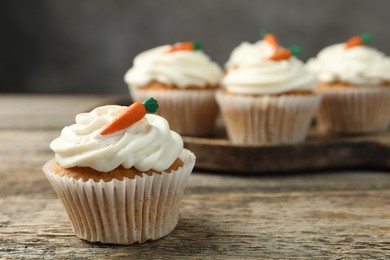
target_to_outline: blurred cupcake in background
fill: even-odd
[[[125,81],[129,86],[131,97],[135,100],[142,100],[147,97],[152,96],[159,100],[160,106],[159,114],[167,119],[170,123],[170,127],[177,132],[183,135],[196,136],[203,136],[212,134],[214,129],[218,108],[214,96],[215,92],[219,87],[223,73],[222,69],[203,52],[199,43],[195,41],[193,42],[182,42],[171,45],[166,45],[154,48],[141,53],[135,57],[133,67],[129,69],[125,76]]]
[[[318,78],[318,82],[316,92],[322,94],[323,100],[317,115],[319,126],[322,131],[337,133],[365,133],[379,131],[386,129],[390,122],[390,58],[377,50],[365,45],[372,37],[368,34],[361,34],[363,35],[353,37],[346,42],[332,45],[327,47],[320,51],[317,57],[310,59],[307,64],[307,68],[314,72]]]
[[[313,93],[316,81],[314,74],[307,70],[302,62],[294,56],[301,50],[297,47],[286,49],[280,46],[276,37],[272,33],[264,32],[261,40],[253,44],[246,42],[242,43],[234,49],[226,65],[226,73],[222,81],[223,89],[217,92],[216,96],[227,130],[228,135],[233,143],[253,144],[276,143],[294,143],[304,141],[311,121],[320,102],[320,95]]]

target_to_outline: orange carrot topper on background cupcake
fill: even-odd
[[[301,48],[298,46],[293,46],[287,49],[285,48],[276,50],[274,54],[268,59],[270,59],[275,61],[284,60],[291,58],[291,56],[295,56],[300,54],[301,52]]]
[[[274,54],[268,58],[275,61],[290,59],[289,58],[294,55],[295,56],[300,54],[302,49],[298,46],[293,46],[289,48],[284,48],[280,47],[279,43],[275,35],[271,33],[268,30],[264,29],[261,32],[261,36],[263,40],[269,43],[275,50]]]
[[[345,49],[347,50],[354,47],[359,46],[365,45],[366,44],[371,41],[372,37],[371,34],[367,33],[363,33],[358,36],[355,36],[349,39],[345,44]]]
[[[176,43],[172,45],[171,45],[170,49],[169,49],[164,53],[172,53],[178,51],[195,51],[203,49],[199,41],[185,41],[183,42]]]
[[[280,47],[279,43],[275,35],[271,33],[270,32],[270,31],[266,29],[262,29],[260,33],[260,35],[261,39],[267,42],[271,45],[276,49],[279,49]]]
[[[159,106],[157,102],[154,98],[150,97],[150,98],[146,99],[142,102],[136,102],[132,104],[120,115],[115,119],[101,131],[101,135],[108,135],[126,128],[141,120],[147,113],[155,113]]]

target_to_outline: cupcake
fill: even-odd
[[[133,67],[129,69],[125,75],[125,81],[129,87],[131,97],[135,100],[142,100],[147,97],[152,96],[159,100],[160,106],[158,114],[166,118],[170,123],[172,129],[183,135],[198,136],[203,136],[212,134],[214,129],[215,121],[218,112],[218,108],[214,96],[215,91],[219,86],[223,73],[220,67],[209,59],[201,49],[199,43],[195,42],[183,42],[172,45],[167,45],[154,48],[141,53],[135,57]]]
[[[137,102],[128,107],[113,105],[98,107],[88,113],[83,113],[76,116],[76,123],[63,129],[60,136],[51,142],[50,147],[55,153],[55,158],[50,160],[43,166],[43,170],[62,202],[69,216],[73,230],[79,238],[92,242],[123,244],[142,243],[148,240],[154,240],[167,235],[174,229],[178,222],[180,202],[187,182],[195,162],[195,157],[190,151],[183,149],[183,141],[178,134],[170,130],[168,123],[165,119],[157,115],[144,113],[155,111],[156,105],[152,98],[143,103]]]
[[[234,49],[226,65],[226,73],[222,81],[223,90],[217,92],[216,97],[226,126],[229,139],[234,143],[242,144],[291,143],[302,142],[305,138],[313,116],[320,102],[320,95],[313,93],[315,82],[314,74],[305,69],[303,63],[293,55],[299,53],[299,48],[283,49],[273,34],[265,33],[263,39],[253,44],[246,42],[242,43]]]
[[[346,134],[355,133],[366,133],[384,130],[387,128],[390,122],[390,58],[373,48],[363,45],[372,38],[367,33],[354,37],[345,43],[335,44],[327,47],[320,51],[317,57],[310,59],[307,64],[307,68],[314,72],[317,75],[318,81],[316,92],[323,96],[323,101],[318,110],[317,117],[320,130],[326,132]]]

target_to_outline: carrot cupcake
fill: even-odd
[[[158,114],[166,118],[170,123],[172,129],[183,135],[200,136],[208,135],[213,133],[216,116],[218,112],[218,108],[214,96],[215,91],[219,86],[223,74],[221,68],[207,56],[202,52],[199,42],[182,42],[171,45],[167,45],[154,48],[141,53],[135,57],[133,66],[125,75],[125,81],[129,86],[131,96],[135,100],[142,100],[149,96],[153,96],[159,100],[160,106]]]
[[[388,126],[390,122],[390,58],[377,50],[365,45],[372,37],[368,34],[364,34],[352,38],[345,43],[335,44],[327,47],[320,51],[317,57],[310,59],[307,64],[308,69],[312,70],[318,77],[318,82],[316,91],[324,97],[317,114],[320,129],[325,132],[342,133],[365,133],[385,130]]]
[[[305,69],[302,62],[293,55],[299,52],[299,48],[285,49],[281,47],[273,34],[265,33],[262,40],[252,44],[245,42],[234,49],[226,65],[227,72],[222,81],[223,90],[217,92],[216,96],[227,130],[228,135],[233,143],[253,144],[276,143],[296,143],[304,140],[311,121],[320,100],[320,95],[313,93],[315,82],[314,74]]]
[[[128,107],[110,105],[96,108],[90,112],[77,115],[75,124],[65,127],[58,138],[52,141],[50,147],[55,153],[55,157],[44,165],[43,170],[63,203],[68,214],[74,231],[79,238],[93,242],[121,244],[143,243],[148,240],[155,240],[168,234],[174,229],[178,222],[180,202],[187,182],[195,162],[195,157],[190,151],[183,149],[183,142],[180,136],[169,129],[168,123],[163,117],[145,112],[156,112],[156,103],[152,98],[142,103],[137,102]]]

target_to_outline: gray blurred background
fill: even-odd
[[[221,65],[225,63],[232,49],[243,41],[258,41],[260,28],[268,28],[276,34],[283,45],[288,46],[295,44],[301,45],[303,52],[299,57],[305,61],[327,45],[347,40],[351,36],[365,32],[373,33],[374,38],[371,45],[390,55],[390,35],[388,27],[390,23],[390,0],[323,0],[195,0],[191,1],[177,0],[154,1],[150,0],[137,1],[125,0],[35,0],[0,0],[0,92],[22,93],[66,93],[111,94],[127,95],[128,91],[122,76],[132,64],[134,56],[141,51],[160,45],[174,43],[178,41],[197,39],[203,43],[204,51]]]

